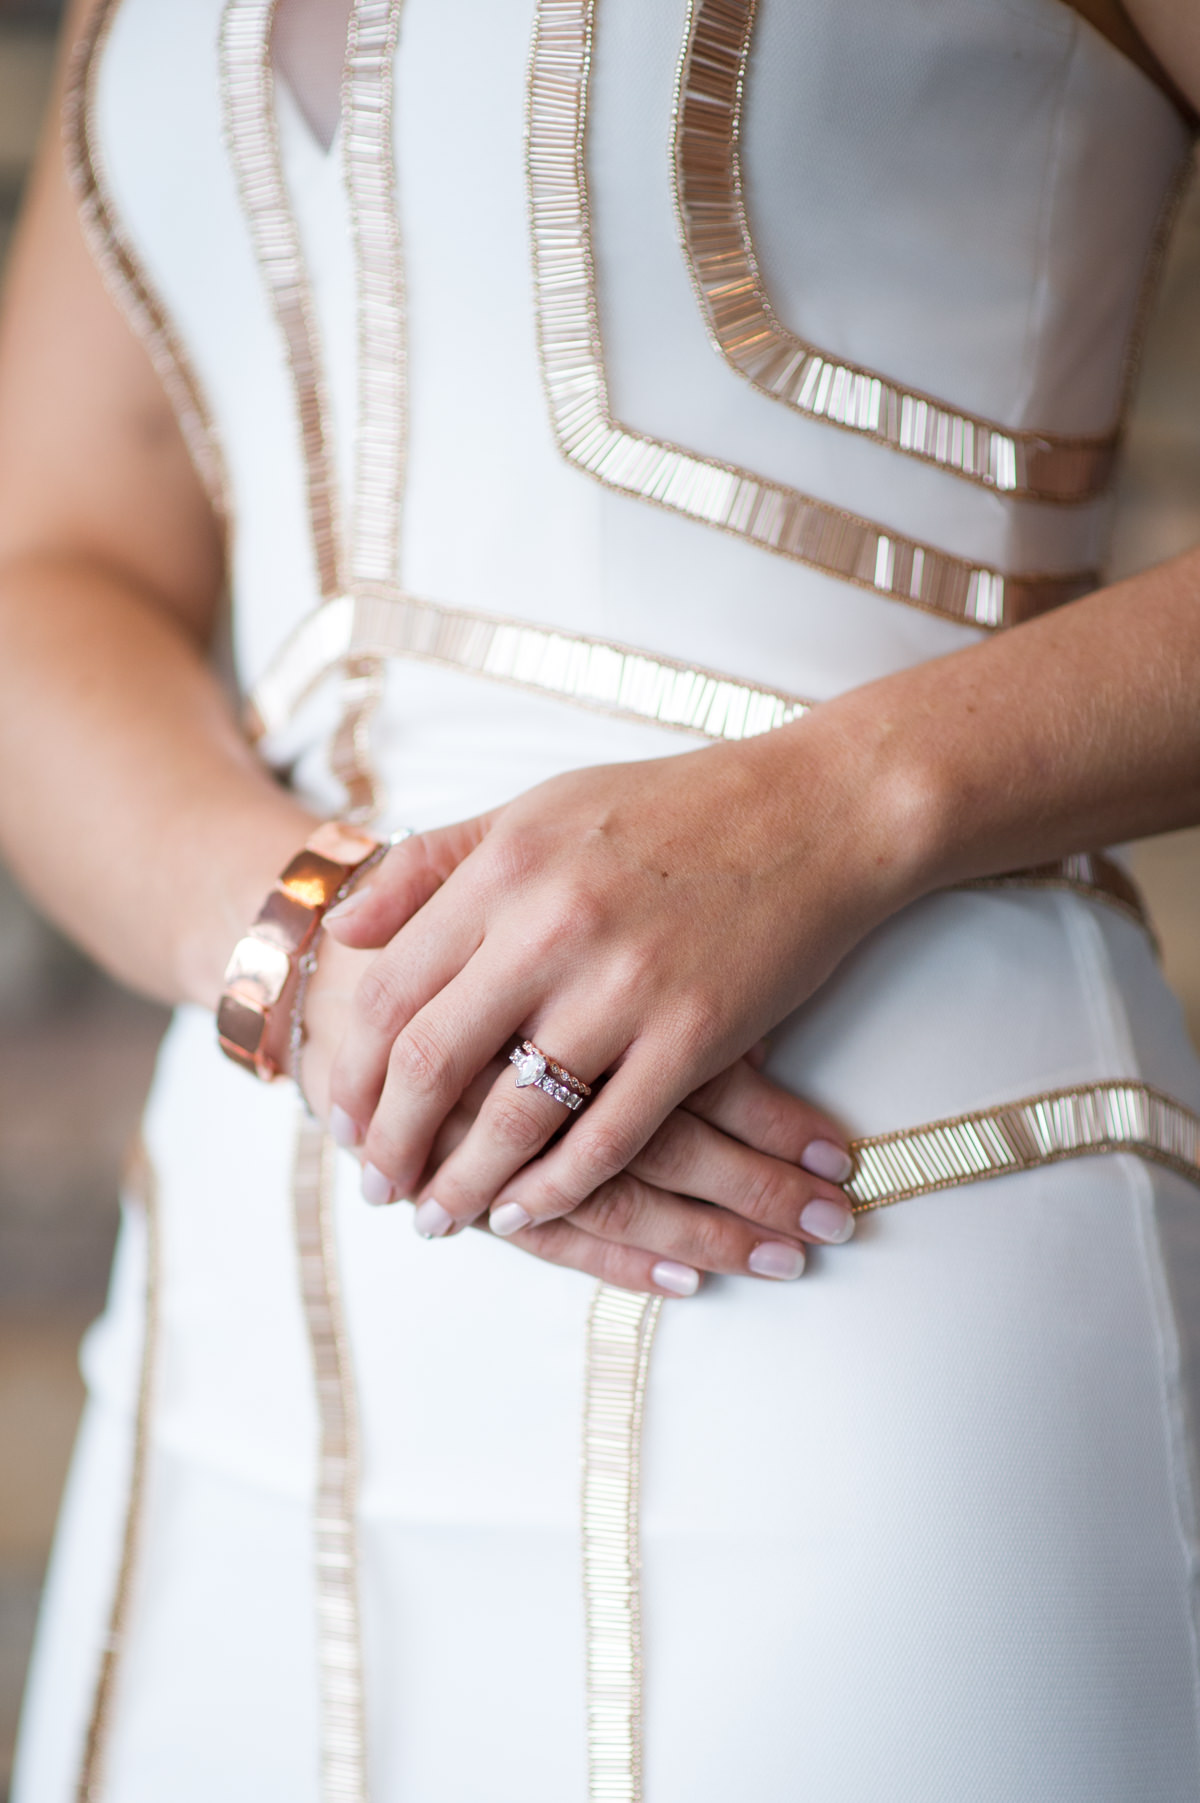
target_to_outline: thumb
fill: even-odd
[[[381,948],[409,920],[486,836],[494,817],[490,814],[409,837],[392,848],[364,882],[324,916],[325,929],[342,944],[356,949]]]

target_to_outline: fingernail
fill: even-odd
[[[529,1224],[532,1217],[518,1202],[508,1202],[492,1209],[489,1216],[489,1227],[493,1234],[504,1237],[515,1233]]]
[[[827,1199],[815,1198],[808,1203],[801,1212],[798,1222],[803,1231],[824,1242],[835,1244],[843,1243],[853,1235],[855,1224],[851,1210]]]
[[[381,1171],[368,1162],[363,1168],[361,1179],[361,1189],[364,1199],[373,1206],[381,1206],[393,1201],[395,1192],[392,1183]]]
[[[696,1270],[683,1264],[668,1260],[656,1263],[651,1272],[652,1281],[659,1287],[677,1296],[692,1296],[699,1287],[699,1275]]]
[[[346,918],[359,909],[372,891],[369,884],[354,890],[338,904],[326,911],[323,920],[328,923]]]
[[[748,1264],[750,1271],[762,1276],[779,1280],[790,1280],[798,1278],[802,1274],[805,1264],[804,1254],[799,1249],[783,1243],[765,1242],[755,1247],[749,1255]]]
[[[330,1134],[339,1146],[347,1149],[355,1147],[359,1144],[362,1136],[357,1124],[344,1109],[335,1104],[331,1107],[328,1126]]]
[[[853,1161],[843,1148],[830,1141],[818,1139],[811,1142],[804,1150],[799,1159],[801,1167],[813,1174],[835,1183],[842,1183],[852,1174]]]
[[[444,1236],[454,1224],[454,1219],[432,1196],[419,1205],[414,1214],[414,1228],[422,1238],[431,1239]]]

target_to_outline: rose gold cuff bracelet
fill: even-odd
[[[302,955],[312,942],[327,909],[349,877],[381,848],[379,840],[334,820],[318,827],[280,875],[252,926],[236,945],[225,972],[223,992],[217,1010],[218,1043],[229,1058],[267,1082],[282,1074],[282,1067],[266,1046],[272,1016]]]

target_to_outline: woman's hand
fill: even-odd
[[[852,803],[814,723],[805,722],[759,739],[645,763],[589,769],[553,779],[480,821],[410,840],[393,852],[353,907],[330,917],[329,930],[347,944],[379,944],[399,928],[359,984],[351,1026],[333,1072],[331,1093],[341,1137],[363,1149],[365,1188],[375,1199],[401,1193],[419,1199],[418,1225],[431,1233],[474,1220],[491,1207],[494,1230],[511,1232],[571,1213],[661,1143],[653,1137],[674,1108],[720,1073],[814,989],[863,933],[907,899],[907,873],[886,844],[869,786]],[[534,1088],[518,1090],[507,1068],[493,1081],[473,1126],[429,1179],[437,1132],[469,1085],[514,1035],[529,1038],[587,1082],[612,1072],[603,1089],[544,1157],[537,1156],[566,1119],[562,1106]]]
[[[691,1295],[705,1272],[789,1279],[802,1274],[805,1243],[840,1244],[851,1236],[854,1221],[847,1199],[830,1178],[845,1178],[851,1165],[841,1131],[828,1119],[759,1075],[754,1058],[739,1061],[688,1099],[685,1107],[672,1113],[628,1170],[611,1179],[567,1218],[512,1232],[513,1243],[552,1263],[570,1266],[622,1287],[672,1295]],[[355,991],[371,955],[332,944],[324,946],[306,1009],[308,1032],[302,1075],[307,1096],[319,1115],[327,1114],[331,1058],[349,1019]],[[428,1177],[464,1143],[496,1078],[509,1067],[495,1059],[478,1075],[443,1121],[432,1145]],[[803,1156],[813,1170],[797,1168]]]

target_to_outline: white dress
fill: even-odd
[[[728,1278],[660,1311],[596,1287],[480,1234],[422,1243],[407,1208],[367,1210],[343,1154],[322,1197],[311,1146],[293,1195],[297,1108],[288,1085],[257,1086],[217,1054],[210,1018],[182,1009],[166,1039],[145,1126],[154,1208],[128,1208],[107,1312],[85,1345],[91,1395],[58,1538],[26,1708],[14,1803],[300,1803],[369,1796],[377,1803],[785,1803],[1196,1803],[1200,1783],[1186,1296],[1200,1297],[1200,1068],[1118,875],[1084,863],[1046,880],[932,896],[877,931],[773,1038],[770,1072],[884,1147],[860,1152],[859,1201],[899,1199],[791,1286]],[[1183,122],[1147,78],[1058,0],[758,0],[433,0],[360,0],[340,138],[326,157],[265,62],[266,0],[128,0],[107,10],[69,120],[87,229],[176,397],[200,469],[229,510],[235,665],[269,755],[319,807],[344,805],[329,750],[343,708],[382,686],[369,755],[387,791],[384,824],[436,825],[493,806],[562,768],[660,755],[776,722],[867,679],[939,655],[1086,587],[1104,561],[1107,466],[1164,212],[1188,148]]]

